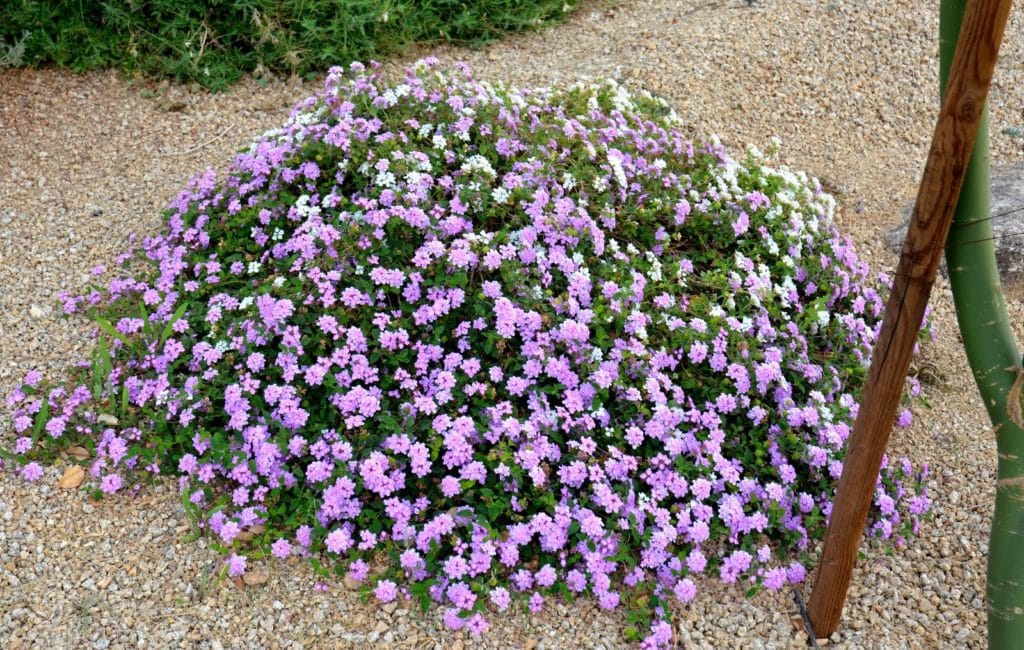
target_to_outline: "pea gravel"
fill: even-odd
[[[546,85],[604,75],[668,98],[697,133],[715,132],[737,152],[748,143],[766,148],[772,135],[782,138],[782,162],[817,175],[836,195],[842,208],[837,219],[876,270],[891,270],[896,260],[880,241],[916,190],[937,109],[937,2],[885,1],[679,0],[588,1],[560,27],[506,39],[482,50],[422,50],[386,67],[392,70],[428,53],[469,62],[478,77],[524,85]],[[445,631],[436,612],[364,603],[338,580],[322,592],[301,560],[262,565],[254,585],[215,580],[222,559],[203,542],[184,542],[189,526],[170,484],[93,504],[84,491],[58,489],[62,464],[33,485],[0,471],[0,646],[7,648],[358,648],[623,648],[624,618],[586,601],[548,607],[542,614],[497,616],[481,641]],[[59,291],[83,292],[93,265],[112,265],[132,234],[158,231],[161,210],[193,174],[209,166],[223,168],[254,135],[281,122],[293,102],[316,90],[316,83],[243,83],[223,95],[210,95],[173,85],[125,81],[111,72],[76,76],[65,72],[0,69],[0,390],[5,394],[31,366],[54,378],[91,349],[84,323],[59,317],[55,305]],[[931,464],[935,514],[909,548],[891,555],[869,546],[855,574],[841,629],[828,643],[835,648],[981,647],[985,645],[984,568],[996,464],[994,440],[961,351],[948,287],[941,280],[932,296],[939,338],[915,364],[930,404],[890,446]],[[677,641],[681,647],[801,648],[806,639],[790,624],[788,594],[761,594],[751,599],[708,578],[697,601],[678,613]],[[1011,16],[990,98],[993,163],[1024,160],[1024,107],[1024,11],[1018,5]],[[1024,335],[1024,293],[1011,291],[1008,304],[1019,335]],[[0,440],[12,440],[10,421],[0,418]]]

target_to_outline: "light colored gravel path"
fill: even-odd
[[[736,148],[781,136],[785,161],[822,178],[841,201],[840,222],[878,271],[895,263],[880,243],[880,233],[899,220],[899,209],[914,197],[936,111],[937,2],[886,1],[842,2],[759,0],[753,9],[739,0],[639,0],[619,3],[587,2],[565,25],[540,33],[517,36],[479,51],[440,50],[443,60],[466,59],[479,77],[527,85],[555,83],[602,75],[649,88],[670,100],[698,133],[713,131]],[[7,648],[201,647],[570,648],[621,647],[624,621],[585,602],[551,608],[538,617],[518,615],[496,619],[482,643],[444,633],[437,615],[365,604],[339,583],[320,593],[304,564],[270,564],[267,584],[242,587],[208,580],[220,558],[202,543],[183,543],[185,521],[173,491],[159,488],[92,506],[84,494],[55,488],[61,468],[50,468],[41,484],[29,485],[0,472],[0,646]],[[150,233],[160,228],[160,210],[194,173],[208,166],[223,167],[254,134],[280,123],[292,103],[315,89],[313,85],[243,83],[225,95],[210,96],[176,87],[127,84],[114,75],[0,70],[0,390],[5,394],[28,366],[55,376],[90,349],[82,323],[57,318],[53,307],[58,291],[82,292],[94,264],[112,264],[131,232]],[[984,645],[984,574],[996,450],[959,345],[948,290],[940,283],[933,297],[940,341],[926,352],[937,379],[926,388],[931,410],[921,409],[916,424],[892,445],[932,465],[935,515],[909,549],[890,557],[872,548],[858,567],[837,645],[852,648],[980,647]],[[678,638],[684,647],[800,647],[789,627],[786,596],[762,595],[747,601],[741,592],[707,582],[697,603],[679,614]],[[991,98],[994,162],[1024,160],[1024,140],[1001,133],[1024,122],[1024,8],[1014,8]],[[1024,333],[1024,302],[1010,300],[1019,335]],[[9,440],[9,421],[0,420],[0,437]]]

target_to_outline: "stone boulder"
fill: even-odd
[[[991,205],[992,225],[997,263],[1002,279],[1006,282],[1024,280],[1024,162],[991,169],[991,180],[992,186]],[[901,225],[888,231],[884,236],[887,247],[898,254],[904,240],[913,208],[912,203],[903,210],[904,220]]]

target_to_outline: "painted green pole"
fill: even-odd
[[[987,107],[976,139],[945,250],[958,321],[969,363],[994,428],[998,446],[998,473],[995,510],[988,555],[987,584],[989,648],[1020,648],[1024,641],[1024,431],[1011,415],[1012,400],[1020,401],[1020,392],[1012,391],[1021,369],[1021,355],[1011,329],[996,265],[990,217],[990,195]],[[967,0],[942,0],[940,12],[940,85],[943,94]]]

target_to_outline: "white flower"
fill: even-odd
[[[492,199],[496,202],[500,204],[506,203],[510,196],[510,191],[502,186],[496,188],[492,190]]]
[[[480,154],[475,154],[467,158],[461,167],[461,171],[468,173],[478,172],[487,176],[492,179],[496,177],[496,173],[488,160]]]
[[[622,164],[621,155],[617,153],[609,152],[608,161],[616,180],[620,186],[625,187],[628,183]]]
[[[284,277],[278,276],[280,277],[275,278],[272,284],[274,288],[279,288],[283,285],[285,281]]]
[[[652,252],[648,251],[645,256],[650,265],[650,269],[647,274],[648,278],[655,282],[659,282],[663,279],[662,270],[662,266],[659,260]]]
[[[374,184],[380,187],[391,188],[395,186],[396,180],[394,174],[389,171],[382,171],[377,174],[374,179]]]
[[[298,197],[295,204],[296,212],[301,216],[305,218],[318,216],[320,211],[318,206],[310,206],[309,202],[311,198],[308,194],[303,194]]]
[[[789,299],[789,294],[796,292],[796,287],[790,275],[783,278],[783,283],[774,285],[774,290],[777,296],[778,295],[783,306],[787,308],[791,306]]]
[[[262,266],[260,262],[256,261],[252,261],[248,263],[247,272],[250,274],[255,274],[259,272]]]

